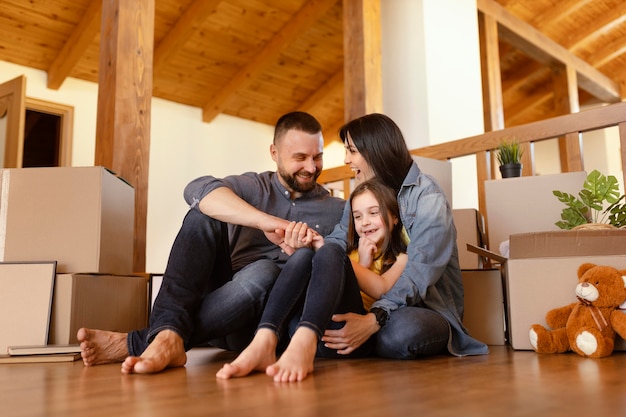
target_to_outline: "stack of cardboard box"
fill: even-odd
[[[459,234],[458,245],[461,253],[470,243],[475,257],[471,264],[462,264],[465,292],[465,324],[473,335],[488,344],[502,344],[505,340],[513,349],[532,350],[528,335],[531,325],[536,323],[546,326],[545,314],[550,310],[576,301],[577,267],[586,262],[626,269],[626,229],[569,231],[561,230],[554,224],[559,220],[564,205],[551,193],[555,190],[564,191],[577,196],[586,178],[585,171],[561,174],[493,180],[485,183],[487,218],[488,248],[477,238],[478,232],[467,231],[470,222],[455,221]],[[498,269],[485,269],[477,260],[482,255],[491,257]],[[626,350],[626,342],[618,337],[615,350]],[[502,241],[507,243],[508,250],[505,254],[499,251]],[[499,320],[488,319],[495,317]]]
[[[1,184],[0,195],[0,263],[56,262],[56,274],[49,318],[48,344],[61,344],[76,343],[76,331],[83,326],[119,331],[126,331],[145,326],[147,321],[148,299],[148,280],[144,274],[134,274],[132,269],[134,236],[134,213],[135,195],[133,186],[103,167],[56,167],[46,168],[0,169]],[[24,303],[23,309],[29,309],[28,303]]]

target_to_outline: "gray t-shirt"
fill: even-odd
[[[227,187],[246,202],[258,209],[269,214],[291,221],[300,221],[304,222],[323,236],[328,235],[340,220],[346,200],[331,196],[325,188],[318,184],[316,188],[293,200],[290,197],[290,193],[280,182],[275,172],[267,171],[262,173],[247,173],[219,178],[208,176],[197,178],[187,185],[184,191],[185,199],[192,209],[198,209],[198,202],[211,191],[221,187]],[[268,241],[263,232],[257,229],[228,224],[231,253],[232,270],[237,271],[250,263],[260,259],[270,259],[282,264],[289,258],[280,248]]]

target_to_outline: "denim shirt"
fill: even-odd
[[[401,219],[410,239],[407,249],[408,260],[405,269],[393,287],[372,305],[390,312],[408,306],[427,307],[441,314],[449,322],[450,330],[448,350],[451,354],[459,356],[489,353],[486,345],[470,336],[462,323],[464,296],[456,242],[456,231],[450,206],[443,191],[434,179],[420,171],[417,165],[414,161],[397,196]],[[351,210],[346,204],[341,223],[325,241],[338,243],[346,248],[347,226]]]

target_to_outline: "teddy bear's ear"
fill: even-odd
[[[577,272],[579,278],[583,276],[585,272],[586,272],[597,265],[590,263],[585,263],[581,265],[580,265]]]

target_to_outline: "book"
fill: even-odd
[[[61,354],[47,354],[25,355],[19,355],[15,356],[9,355],[0,355],[0,364],[21,363],[40,363],[63,362],[72,362],[77,361],[81,359],[80,353],[63,353]]]
[[[79,353],[81,352],[80,346],[77,344],[70,344],[66,345],[38,345],[16,346],[9,346],[7,350],[9,355],[13,356],[30,355],[45,355],[56,354]]]

